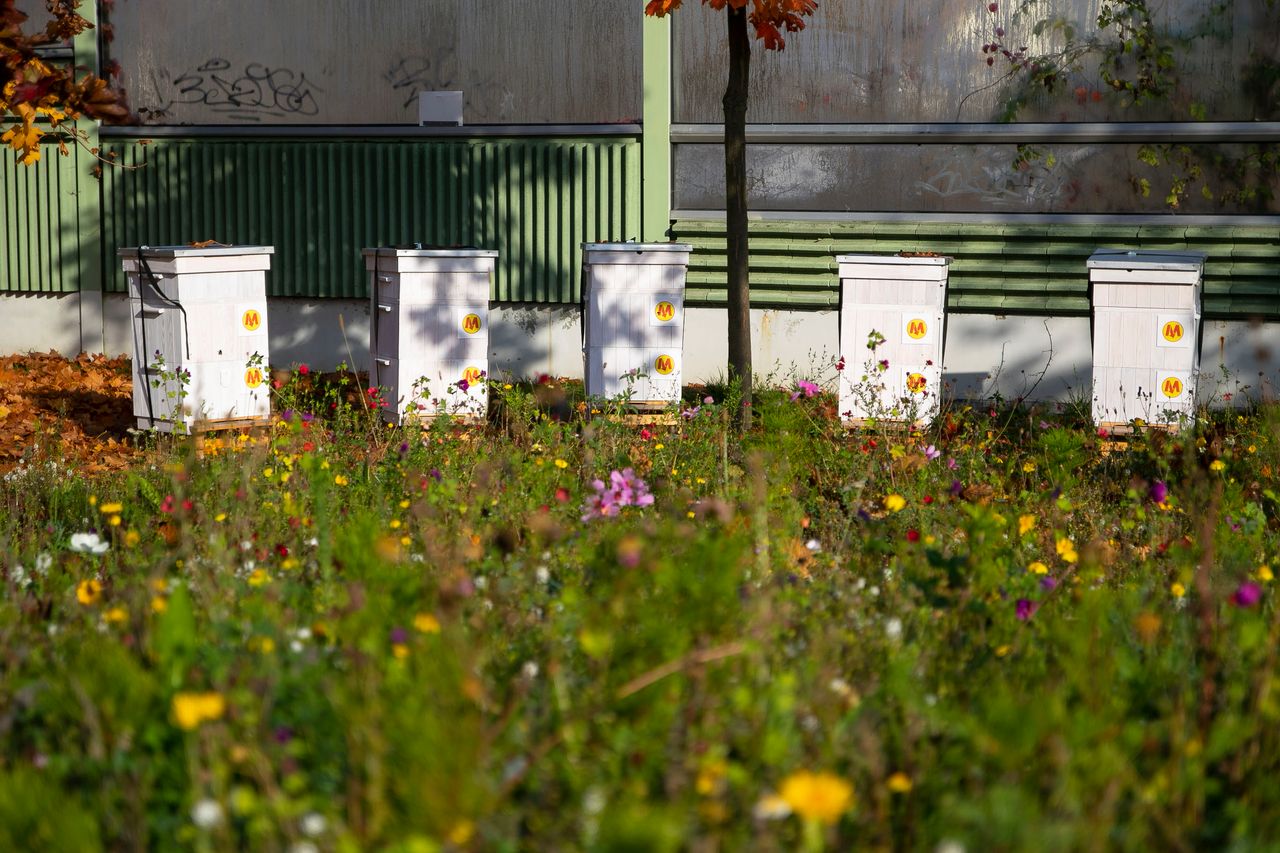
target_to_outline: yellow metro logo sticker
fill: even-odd
[[[1174,399],[1181,396],[1184,390],[1184,383],[1177,377],[1171,376],[1164,379],[1161,384],[1161,391],[1166,398]]]
[[[668,322],[674,319],[675,315],[675,307],[671,302],[663,300],[657,303],[654,310],[654,315],[656,319],[662,322]]]
[[[470,335],[476,334],[481,330],[482,322],[480,316],[474,313],[468,313],[463,318],[461,322],[461,327],[464,332]]]
[[[1183,338],[1185,331],[1183,324],[1177,321],[1172,320],[1163,324],[1161,334],[1164,340],[1173,343],[1179,342]]]
[[[260,386],[264,380],[262,369],[257,367],[249,367],[244,374],[244,383],[247,388],[254,389]]]
[[[908,321],[906,328],[907,335],[914,340],[919,340],[924,338],[928,332],[928,328],[926,320],[915,318]]]
[[[920,393],[924,391],[927,383],[926,379],[922,373],[912,373],[907,376],[906,385],[909,392],[914,393]]]
[[[243,312],[241,320],[242,327],[247,331],[252,332],[256,331],[261,327],[262,321],[261,311],[255,309],[248,309]]]
[[[469,385],[474,385],[480,382],[483,377],[483,372],[479,367],[469,366],[463,370],[461,378],[466,381]]]
[[[675,365],[673,357],[669,355],[664,354],[657,356],[654,362],[654,368],[657,373],[663,375],[669,375],[674,371]]]

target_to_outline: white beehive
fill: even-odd
[[[269,351],[265,276],[274,247],[242,246],[198,248],[175,246],[118,249],[127,280],[133,327],[133,396],[138,427],[191,432],[197,425],[230,426],[259,422],[269,417]]]
[[[937,413],[941,391],[947,281],[950,258],[933,256],[838,255],[841,289],[840,346],[845,365],[840,378],[840,411],[845,418],[860,419],[874,418],[927,419]],[[867,347],[873,333],[883,338],[873,350]]]
[[[675,243],[583,243],[583,272],[585,387],[586,395],[617,398],[628,394],[632,405],[667,405],[680,401],[682,380],[685,281],[691,245]]]
[[[1139,418],[1151,424],[1170,425],[1194,414],[1195,385],[1199,369],[1202,278],[1205,254],[1192,252],[1105,250],[1098,250],[1088,259],[1093,315],[1093,418],[1099,426],[1117,426]]]
[[[431,417],[442,413],[480,418],[486,416],[488,403],[487,389],[490,287],[498,252],[472,249],[419,249],[381,248],[362,251],[370,280],[371,306],[371,384],[379,387],[387,404],[382,413],[387,420],[398,424],[404,416]]]

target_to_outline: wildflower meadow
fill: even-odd
[[[1081,406],[951,403],[927,426],[876,421],[847,429],[836,410],[830,374],[758,385],[748,432],[735,430],[739,402],[731,387],[693,387],[666,417],[638,424],[614,401],[584,399],[577,383],[488,380],[492,407],[483,423],[446,418],[391,428],[362,390],[296,367],[276,383],[270,428],[193,437],[133,436],[125,463],[103,471],[62,451],[56,431],[42,433],[0,471],[0,849],[225,851],[894,850],[1268,849],[1280,835],[1280,696],[1277,692],[1280,414],[1272,407],[1206,412],[1179,431],[1100,435]]]

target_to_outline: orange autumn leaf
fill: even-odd
[[[754,27],[756,38],[762,41],[765,48],[771,50],[785,49],[785,39],[781,31],[797,32],[805,28],[804,17],[813,15],[817,9],[817,0],[703,0],[704,5],[708,5],[717,10],[722,10],[727,6],[734,9],[743,9],[749,7],[748,22]],[[673,13],[681,7],[683,0],[650,0],[645,9],[645,15],[660,17]]]

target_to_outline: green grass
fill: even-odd
[[[1274,689],[1280,633],[1271,573],[1277,559],[1277,411],[1212,414],[1178,436],[1141,432],[1110,454],[1078,414],[1023,408],[950,409],[919,435],[887,427],[846,433],[829,398],[758,392],[750,435],[728,432],[735,398],[719,387],[693,417],[643,429],[590,413],[600,403],[495,383],[494,417],[482,430],[438,421],[425,431],[376,426],[362,405],[292,382],[281,391],[281,419],[268,436],[228,440],[198,458],[191,440],[161,441],[146,463],[127,473],[82,479],[51,458],[34,458],[0,481],[0,650],[0,845],[6,849],[399,850],[935,849],[950,842],[970,850],[1263,849],[1280,835],[1280,706]],[[649,485],[655,502],[583,520],[594,483],[628,467]],[[71,550],[72,536],[93,531],[110,547],[99,554]],[[562,423],[540,413],[550,405],[572,414]]]

